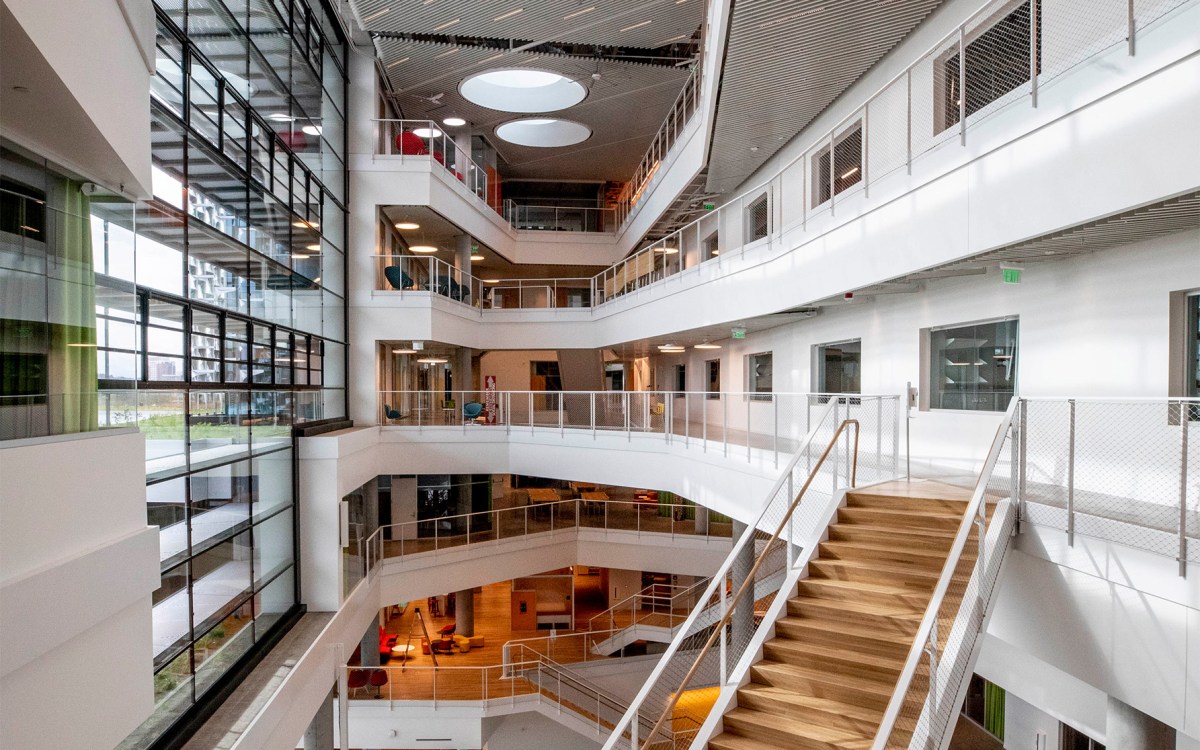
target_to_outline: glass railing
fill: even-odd
[[[591,206],[547,205],[523,204],[510,199],[504,201],[503,215],[512,227],[519,230],[528,230],[570,232],[614,233],[618,227],[615,216],[615,209]]]
[[[376,153],[381,156],[395,157],[402,162],[409,160],[431,161],[441,165],[451,175],[464,185],[477,199],[496,213],[501,213],[501,206],[497,186],[491,183],[486,167],[473,159],[469,150],[461,147],[443,127],[431,120],[376,119],[377,133]]]
[[[551,309],[590,308],[592,303],[592,278],[549,278],[545,279],[499,278],[481,279],[433,256],[399,255],[375,256],[377,268],[376,287],[377,291],[432,293],[478,310]]]
[[[138,391],[130,390],[104,390],[86,393],[35,394],[12,396],[0,396],[0,440],[10,440],[82,433],[125,427],[136,426]]]
[[[631,437],[657,437],[673,445],[750,460],[757,454],[770,456],[776,466],[790,455],[810,429],[813,419],[832,398],[839,416],[858,418],[864,424],[864,439],[870,439],[874,450],[894,461],[899,459],[899,396],[785,393],[626,391],[572,392],[528,391],[386,391],[378,393],[378,413],[381,426],[408,428],[455,427],[463,431],[488,428],[546,430],[599,433],[624,433]]]

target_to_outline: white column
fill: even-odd
[[[1175,729],[1109,695],[1107,703],[1106,730],[1105,746],[1122,750],[1160,750],[1164,748],[1176,748],[1176,733]]]

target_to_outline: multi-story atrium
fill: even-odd
[[[1200,0],[795,0],[474,0],[0,0],[0,747],[36,750],[484,749],[645,750],[889,749],[1200,750],[1200,140]]]

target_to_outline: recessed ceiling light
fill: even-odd
[[[448,360],[443,358],[437,358],[432,357],[428,358],[423,358],[416,360],[420,363],[427,364],[444,364],[448,362]]]
[[[386,66],[386,70],[409,61],[412,57],[405,57],[390,63]]]
[[[574,18],[591,12],[597,8],[594,6],[590,6],[588,7],[564,16],[564,20],[569,20]]]
[[[397,229],[404,230],[416,230],[420,228],[420,224],[413,222],[399,222],[394,225]]]
[[[721,345],[704,342],[706,343],[697,344],[693,347],[696,349],[709,350],[713,350],[722,349]]]
[[[757,145],[753,145],[748,149],[752,152],[756,152],[760,149]]]
[[[501,280],[497,278],[490,278],[481,280],[485,283],[492,284],[499,283]]]
[[[319,229],[320,225],[319,223],[314,221],[309,221],[301,220],[299,221],[293,222],[293,226],[300,228]]]
[[[389,13],[391,9],[390,8],[385,8],[369,16],[362,19],[363,24],[369,23],[369,22]]]
[[[483,261],[486,257],[481,254],[473,254],[470,256],[470,260],[475,261]]]
[[[414,245],[409,247],[409,250],[414,253],[435,253],[439,251],[439,248],[433,246],[423,245]]]
[[[512,17],[523,12],[523,8],[517,8],[513,10],[494,18],[493,21],[496,22]]]
[[[301,254],[293,253],[291,256],[292,259],[297,260],[303,260],[308,259],[312,256],[305,254]]]
[[[462,126],[466,124],[466,119],[459,117],[455,117],[447,117],[443,119],[443,123],[448,126],[455,127]]]
[[[416,350],[412,349],[398,348],[392,350],[392,354],[417,354]]]
[[[302,132],[306,134],[314,136],[318,136],[322,134],[322,130],[321,126],[313,125],[306,125],[301,128]]]
[[[297,118],[285,113],[273,113],[267,116],[267,119],[278,122],[292,122]]]
[[[496,128],[496,135],[506,141],[516,145],[547,148],[567,146],[580,143],[591,137],[593,131],[585,125],[572,121],[553,118],[528,118],[504,123]]]
[[[434,59],[438,59],[449,56],[455,54],[459,52],[461,48],[459,47],[455,47],[451,49],[438,54],[434,56]]]
[[[677,254],[679,251],[677,247],[671,246],[662,246],[654,248],[654,252],[659,253],[670,255],[671,254]]]
[[[460,22],[462,18],[456,18],[452,20],[435,27],[434,27],[433,31],[435,32],[440,31],[456,24]]]
[[[459,86],[459,93],[470,102],[495,110],[522,113],[537,113],[557,111],[577,104],[587,97],[588,91],[584,86],[568,77],[555,72],[529,68],[489,70],[467,77]]]
[[[442,132],[436,128],[428,127],[423,127],[419,128],[415,128],[412,132],[419,137],[424,138],[435,138],[441,136]]]
[[[307,250],[315,252],[320,252],[321,248],[321,244],[313,244],[305,246]]]

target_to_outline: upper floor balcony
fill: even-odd
[[[580,327],[571,337],[581,346],[602,346],[631,337],[620,332],[637,322],[638,336],[654,336],[841,298],[844,293],[939,267],[1195,190],[1200,181],[1200,153],[1191,124],[1200,113],[1200,100],[1191,84],[1200,66],[1194,55],[1200,44],[1194,33],[1200,13],[1195,1],[1141,2],[1100,1],[1083,14],[1072,0],[1030,0],[1017,4],[992,2],[956,25],[933,46],[899,48],[893,57],[894,75],[881,87],[854,89],[771,162],[752,186],[666,237],[649,244],[588,280],[564,280],[563,287],[587,287],[564,305],[554,293],[524,297],[517,307],[484,303],[485,281],[454,270],[456,284],[477,286],[479,293],[459,301],[484,323],[610,321],[594,338]],[[379,261],[373,303],[392,307],[389,296],[415,291],[390,285]],[[436,338],[428,331],[413,330],[411,338]],[[653,315],[640,308],[653,303]]]

